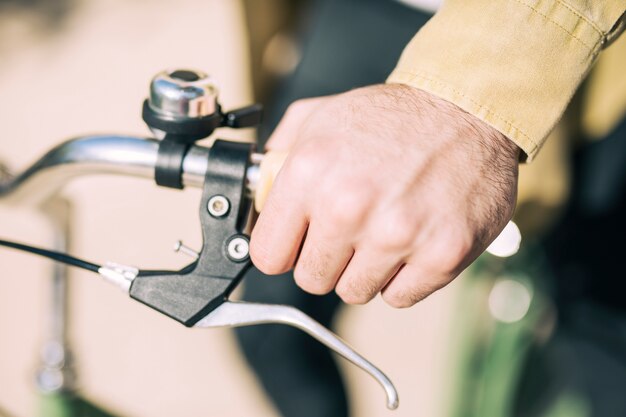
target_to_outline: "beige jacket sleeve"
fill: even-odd
[[[397,66],[388,79],[387,83],[402,83],[423,89],[452,102],[498,129],[516,143],[531,161],[563,113],[565,108],[602,49],[611,43],[623,30],[625,23],[626,0],[447,0],[441,9],[417,34],[405,49]]]

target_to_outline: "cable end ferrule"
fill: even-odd
[[[117,286],[125,292],[129,292],[133,280],[138,276],[139,272],[137,268],[125,265],[123,265],[111,262],[107,262],[98,269],[98,273],[108,282]]]

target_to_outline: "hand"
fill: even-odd
[[[290,151],[254,228],[251,239],[251,259],[261,271],[268,274],[284,273],[295,265],[295,280],[303,290],[322,295],[333,290],[347,303],[365,304],[380,292],[387,303],[395,307],[408,307],[446,285],[476,258],[500,232],[512,215],[516,200],[519,148],[498,131],[452,104],[416,88],[400,85],[381,85],[362,88],[339,95],[298,101],[291,106],[269,141],[268,149]]]

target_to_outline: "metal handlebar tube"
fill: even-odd
[[[45,201],[60,190],[65,184],[78,177],[103,174],[119,175],[144,178],[154,180],[159,144],[159,140],[127,136],[102,135],[77,138],[58,145],[18,175],[12,175],[8,170],[0,178],[0,203],[12,205],[36,205]],[[203,186],[207,167],[210,148],[196,145],[192,145],[184,156],[182,175],[183,185],[199,188]],[[246,187],[248,193],[254,193],[258,174],[258,165],[263,157],[258,154],[251,154],[252,163],[247,170]]]
[[[79,138],[68,141],[55,147],[28,168],[18,175],[13,176],[9,175],[0,184],[0,202],[16,204],[36,204],[46,200],[52,195],[58,192],[63,185],[77,177],[96,174],[116,174],[149,178],[153,179],[158,145],[158,140],[113,135],[111,136],[92,136]],[[201,175],[191,175],[197,184],[202,182]],[[188,164],[187,169],[191,169],[192,165]],[[202,170],[201,164],[198,168]]]

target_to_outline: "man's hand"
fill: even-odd
[[[418,89],[401,85],[381,85],[363,88],[335,96],[298,101],[290,107],[268,144],[268,149],[290,151],[269,195],[251,237],[251,256],[255,265],[266,274],[284,273],[295,265],[295,280],[303,290],[317,294],[324,294],[334,289],[346,303],[364,304],[380,292],[387,303],[395,307],[408,307],[449,283],[485,249],[511,218],[516,198],[519,149],[501,133],[454,105]]]

